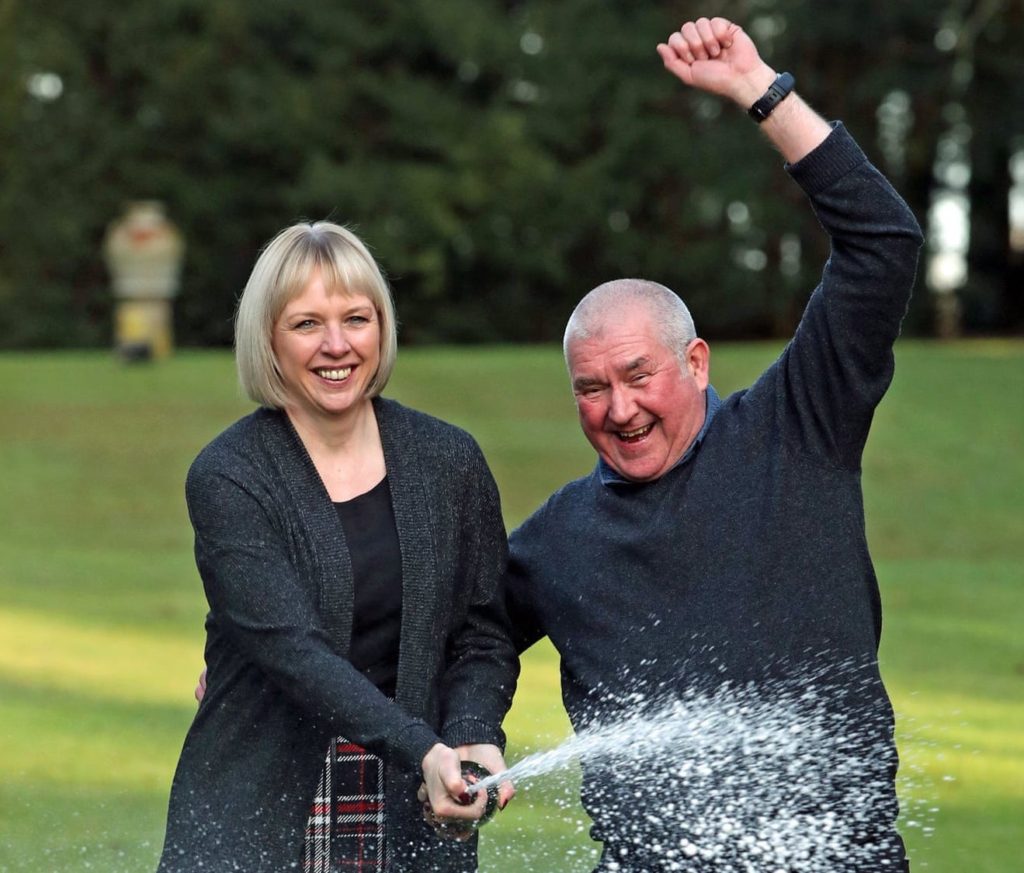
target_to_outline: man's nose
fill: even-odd
[[[614,385],[611,389],[608,417],[611,422],[618,425],[623,425],[629,422],[636,412],[636,405],[626,388]]]

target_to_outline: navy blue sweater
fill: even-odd
[[[725,399],[694,457],[652,483],[603,485],[597,471],[560,489],[512,535],[509,595],[521,648],[547,635],[561,654],[563,699],[575,729],[609,717],[635,693],[684,693],[728,683],[798,681],[804,670],[836,665],[832,703],[871,733],[870,742],[892,752],[865,763],[865,779],[883,785],[875,819],[859,838],[882,846],[874,857],[903,870],[903,846],[895,832],[895,762],[891,709],[876,668],[881,622],[878,588],[865,537],[859,462],[874,412],[893,375],[893,348],[912,286],[921,234],[913,215],[840,124],[820,147],[787,170],[807,194],[832,243],[831,255],[792,342],[752,386]],[[598,795],[599,776],[585,768],[584,803],[595,822],[594,837],[614,846],[624,824]],[[630,868],[628,858],[620,869],[658,869],[658,858],[638,859]]]

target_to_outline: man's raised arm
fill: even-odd
[[[665,42],[656,47],[666,68],[688,86],[728,98],[747,111],[764,99],[762,110],[768,113],[761,121],[761,129],[788,162],[795,163],[819,146],[831,131],[830,126],[791,89],[780,99],[768,91],[779,83],[779,94],[787,90],[785,80],[779,82],[778,73],[761,59],[753,42],[740,26],[724,18],[716,17],[687,22]]]
[[[922,235],[911,211],[840,124],[828,124],[794,93],[792,75],[779,75],[761,59],[753,43],[740,27],[723,18],[703,18],[685,24],[657,49],[666,68],[688,86],[732,100],[750,114],[787,161],[789,174],[801,186],[832,245],[818,286],[812,294],[792,342],[745,397],[750,402],[764,393],[776,404],[790,443],[833,463],[857,470],[875,409],[891,382],[894,365],[893,348],[912,288]]]

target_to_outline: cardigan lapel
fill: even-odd
[[[419,716],[427,712],[433,671],[425,660],[434,649],[439,607],[437,596],[439,582],[432,513],[417,445],[418,436],[411,424],[408,411],[394,401],[376,398],[373,403],[381,438],[401,555],[402,579],[402,610],[396,699],[408,712]],[[266,410],[268,452],[272,464],[280,470],[279,481],[289,492],[316,567],[322,619],[336,650],[346,658],[350,652],[354,601],[354,583],[350,558],[342,527],[329,495],[302,442],[285,413]]]
[[[439,606],[437,602],[438,572],[431,506],[417,444],[418,435],[412,427],[407,410],[393,401],[376,398],[374,402],[383,449],[401,553],[402,579],[402,617],[396,699],[409,713],[422,716],[427,710],[431,684],[429,678],[433,671],[424,660],[435,648],[434,636]]]
[[[300,527],[300,540],[307,545],[308,553],[305,557],[315,565],[321,618],[334,648],[341,656],[348,657],[350,651],[354,605],[354,581],[350,557],[341,523],[330,497],[305,447],[286,414],[276,410],[262,410],[268,420],[267,441],[271,463],[280,470],[278,480],[288,492],[298,514]]]

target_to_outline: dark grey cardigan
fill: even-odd
[[[210,607],[207,623],[208,690],[186,738],[171,791],[166,838],[159,873],[238,870],[275,872],[297,868],[310,802],[329,739],[338,733],[384,756],[388,762],[387,823],[389,851],[395,870],[475,871],[475,845],[439,841],[421,820],[415,797],[422,757],[440,736],[450,745],[477,742],[503,743],[500,723],[510,703],[517,667],[508,632],[501,581],[507,553],[497,490],[479,448],[468,434],[429,416],[380,398],[374,401],[399,536],[403,576],[403,603],[396,702],[391,702],[348,662],[353,610],[352,573],[343,531],[326,489],[286,415],[263,408],[234,424],[202,451],[190,469],[186,490],[198,565]]]

